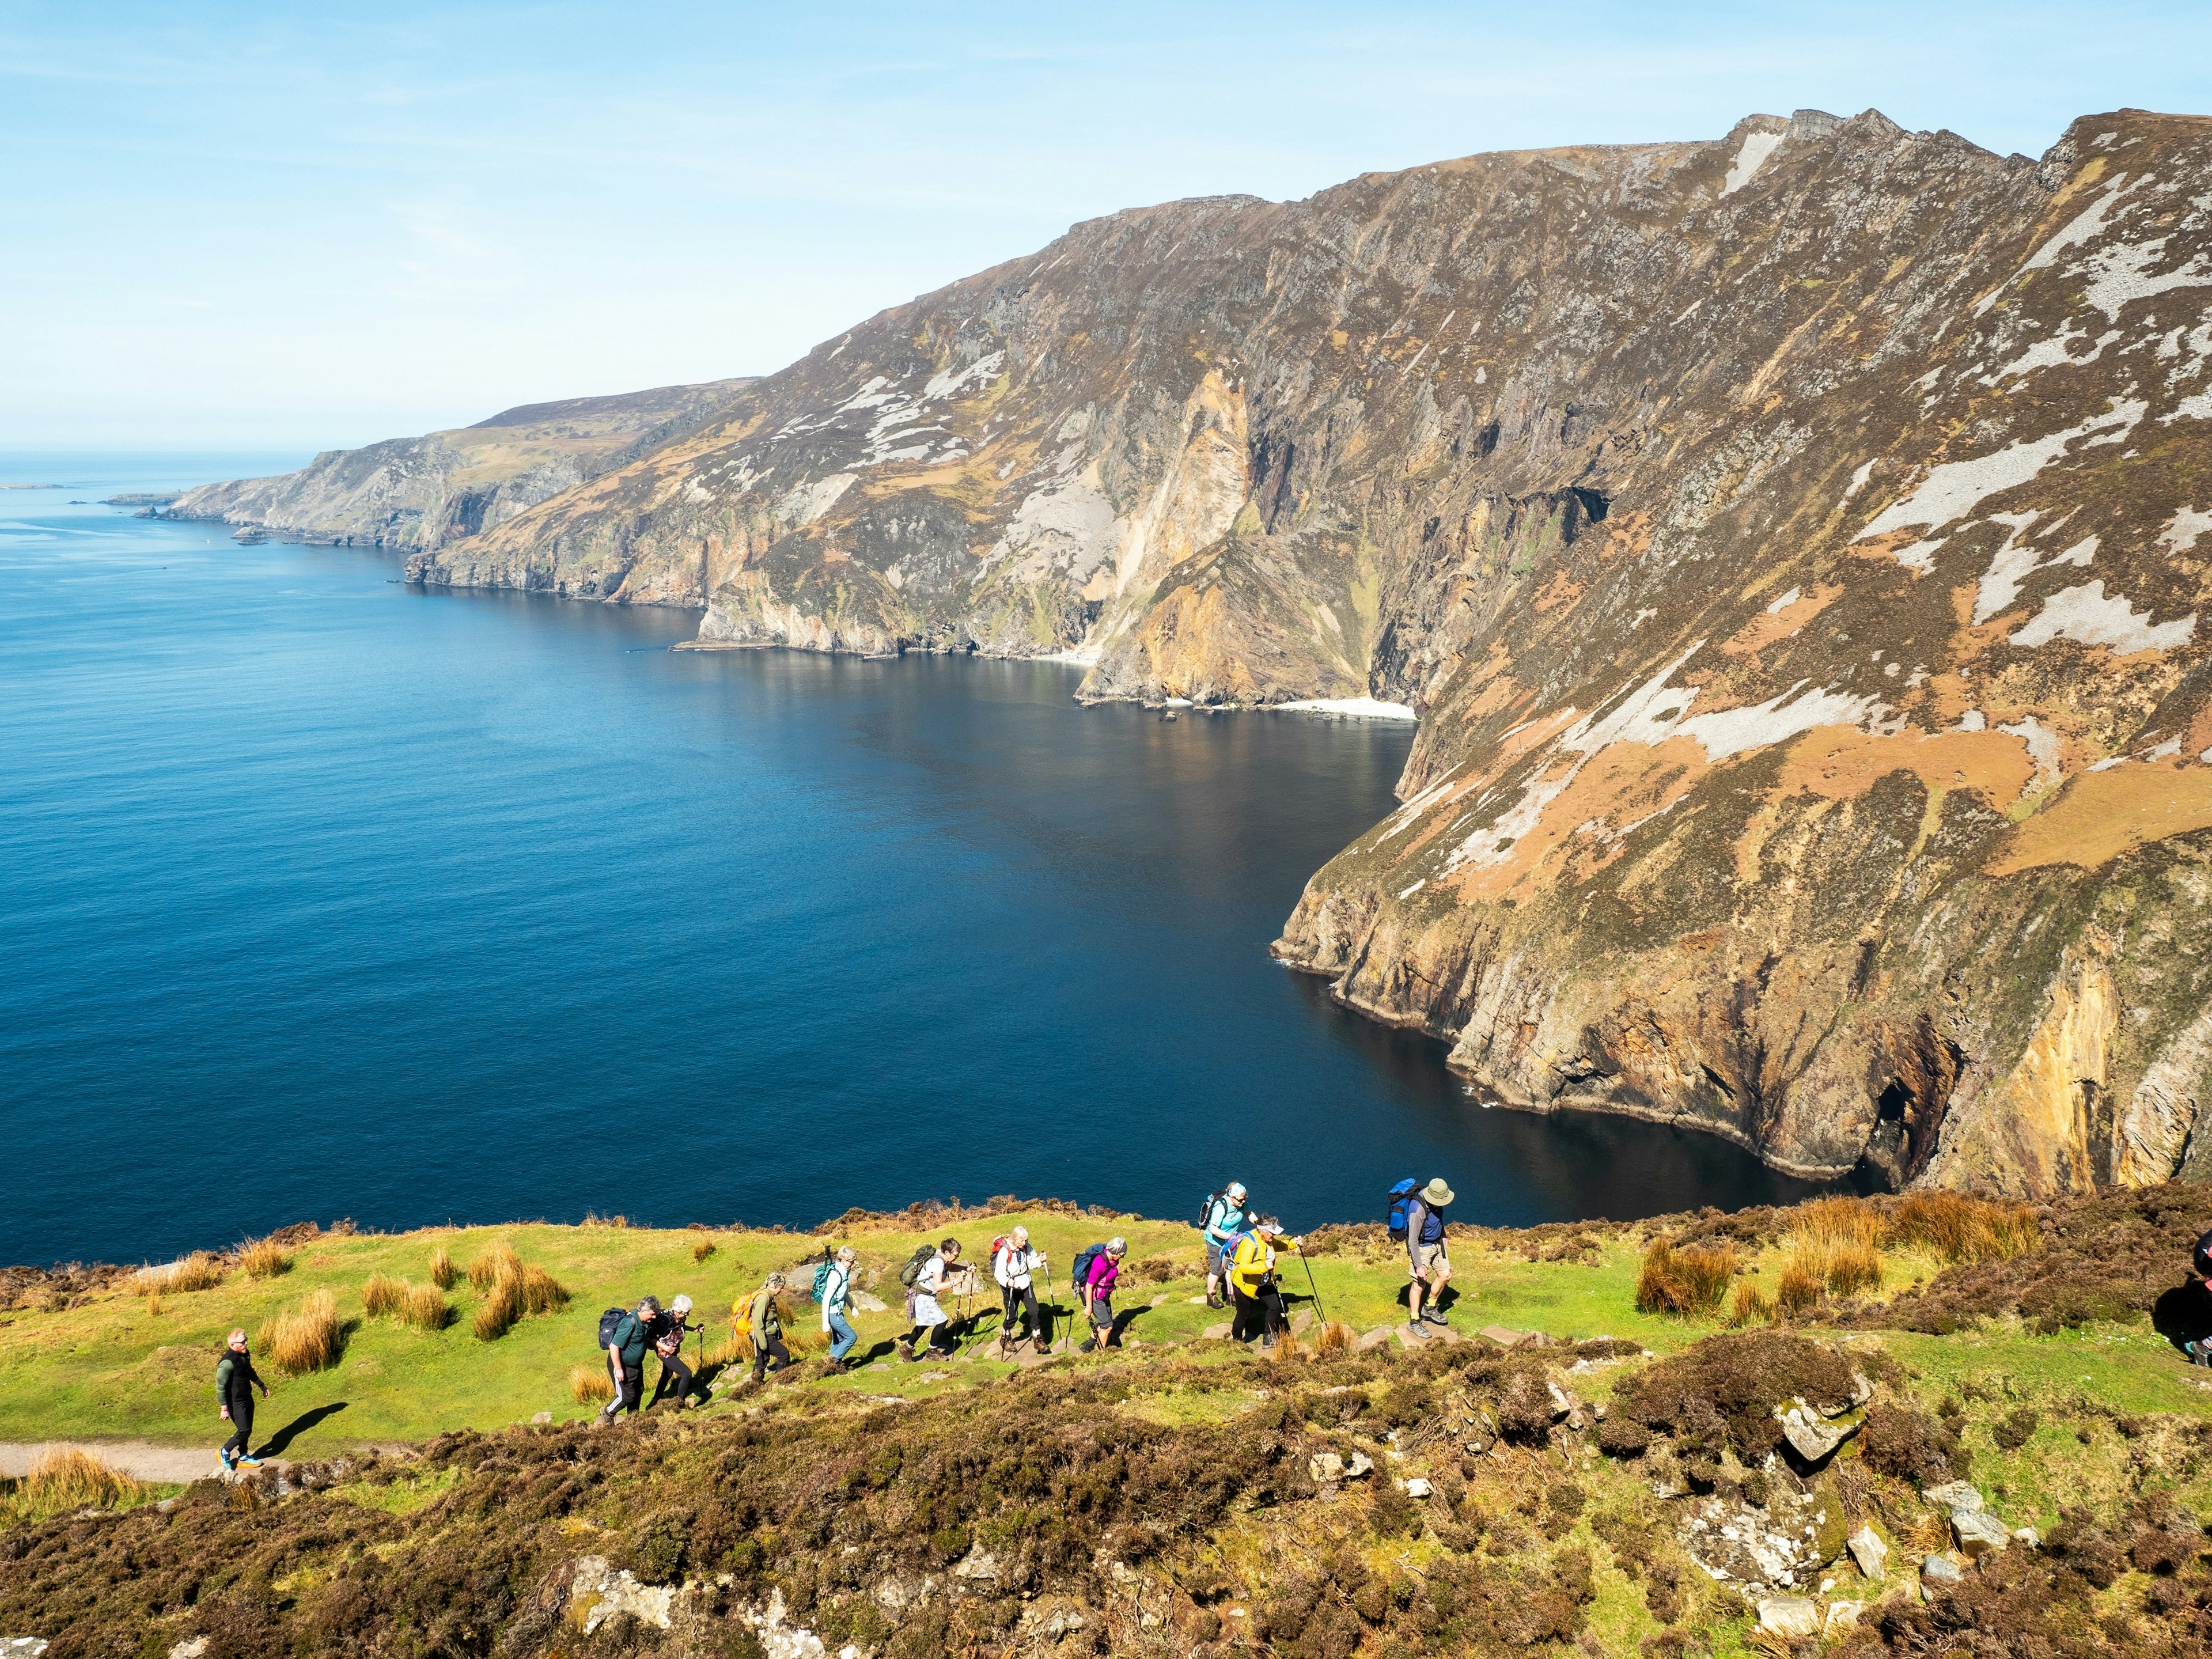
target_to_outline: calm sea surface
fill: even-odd
[[[1295,1224],[1372,1216],[1392,1179],[1444,1173],[1468,1220],[1520,1222],[1758,1201],[1803,1190],[1714,1139],[1621,1121],[1484,1110],[1443,1068],[1442,1045],[1363,1022],[1265,953],[1311,872],[1390,806],[1410,731],[1279,714],[1181,719],[1073,705],[1074,668],[924,658],[873,663],[793,653],[672,653],[693,614],[399,586],[396,559],[354,550],[234,545],[221,528],[137,520],[97,497],[296,465],[305,457],[9,457],[0,478],[64,488],[0,491],[0,1126],[13,1174],[0,1215],[0,1261],[154,1258],[310,1218],[378,1226],[618,1212],[645,1222],[815,1222],[853,1205],[889,1209],[928,1195],[1054,1194],[1178,1218],[1231,1176]]]

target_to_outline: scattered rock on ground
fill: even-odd
[[[1759,1627],[1788,1638],[1808,1638],[1820,1635],[1824,1625],[1819,1608],[1812,1600],[1796,1595],[1764,1598],[1757,1603]]]
[[[1863,1576],[1869,1579],[1880,1579],[1885,1576],[1887,1546],[1869,1525],[1863,1525],[1846,1541],[1852,1557]]]
[[[1960,1552],[1970,1559],[1978,1559],[1985,1554],[2004,1550],[2011,1541],[2011,1534],[2001,1520],[1984,1509],[1961,1510],[1953,1512],[1952,1523]]]
[[[1964,1581],[1963,1563],[1948,1553],[1929,1556],[1920,1565],[1920,1577],[1924,1596],[1937,1590],[1954,1589]]]

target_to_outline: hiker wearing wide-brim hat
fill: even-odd
[[[1442,1177],[1435,1177],[1415,1194],[1407,1208],[1407,1240],[1410,1267],[1409,1323],[1417,1326],[1425,1322],[1439,1326],[1449,1325],[1439,1306],[1450,1277],[1450,1266],[1446,1249],[1443,1211],[1455,1196]]]

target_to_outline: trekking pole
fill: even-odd
[[[1318,1293],[1317,1285],[1311,1272],[1310,1261],[1301,1243],[1298,1254],[1308,1274],[1310,1290],[1313,1295],[1318,1316],[1323,1324],[1327,1323],[1327,1316]]]

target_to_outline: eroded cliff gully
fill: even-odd
[[[1353,180],[1304,202],[1190,200],[1080,224],[1044,251],[886,312],[732,397],[726,415],[410,564],[414,578],[705,605],[698,645],[1081,653],[1085,696],[1245,705],[1363,695],[1411,704],[1423,722],[1396,812],[1316,875],[1274,950],[1358,1008],[1449,1039],[1454,1066],[1504,1104],[1636,1112],[1730,1136],[1784,1168],[2045,1194],[2212,1169],[2212,1127],[2199,1123],[2212,1042],[2212,716],[2201,644],[2212,498],[2212,120],[2129,112],[2081,118],[2039,163],[1883,119],[1751,117],[1722,141],[1486,155]]]

